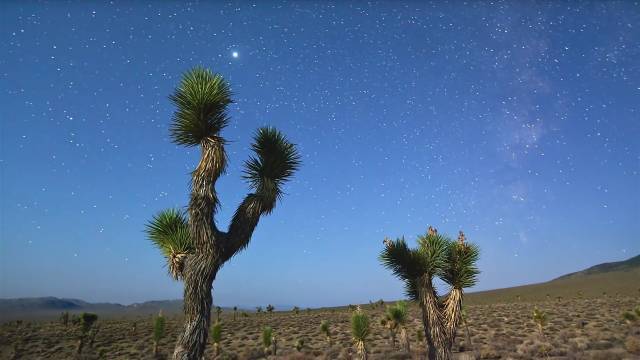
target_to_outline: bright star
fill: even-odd
[[[232,57],[234,58],[238,58],[239,54],[237,51],[233,51],[235,52],[232,52]]]

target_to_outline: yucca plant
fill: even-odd
[[[303,350],[305,341],[303,340],[305,339],[297,339],[295,344],[294,347],[298,352],[301,352]]]
[[[539,333],[543,338],[544,336],[544,332],[543,330],[545,326],[546,326],[548,321],[548,317],[545,311],[541,310],[536,307],[534,307],[533,314],[532,313],[533,322],[537,325]]]
[[[268,304],[266,308],[267,313],[272,314],[275,309],[274,305]]]
[[[220,322],[220,317],[222,312],[222,308],[220,306],[216,306],[215,308],[216,312],[216,322]]]
[[[232,103],[230,86],[221,76],[201,67],[197,67],[184,74],[182,81],[170,98],[176,108],[170,128],[170,135],[174,143],[188,147],[199,146],[201,151],[200,160],[192,174],[190,199],[187,213],[173,209],[162,211],[153,217],[146,228],[149,239],[158,247],[167,259],[169,272],[173,278],[184,280],[184,330],[177,341],[173,359],[201,359],[204,353],[210,325],[212,298],[212,284],[220,268],[236,254],[247,247],[260,218],[272,212],[278,200],[283,197],[283,186],[293,175],[301,162],[295,146],[291,143],[276,129],[268,127],[257,129],[251,148],[255,154],[246,161],[243,177],[253,192],[246,196],[234,213],[226,233],[216,227],[215,214],[220,205],[214,186],[227,167],[226,142],[221,133],[230,120],[226,108]]]
[[[261,306],[257,306],[256,309],[256,313],[259,314],[263,312],[263,308]]]
[[[369,325],[369,319],[367,315],[358,307],[353,313],[351,318],[352,336],[353,342],[357,352],[361,360],[368,360],[367,343],[367,338],[369,334],[370,330]]]
[[[165,335],[165,331],[166,321],[161,311],[159,314],[154,318],[153,343],[153,353],[154,357],[157,357],[159,353],[159,343]]]
[[[297,315],[298,315],[300,311],[300,308],[298,306],[294,306],[292,309],[292,310],[296,316]]]
[[[270,351],[271,353],[271,348],[273,344],[273,331],[271,327],[266,325],[263,329],[262,336],[262,344],[263,342],[265,356],[269,355]]]
[[[84,312],[78,318],[78,322],[80,326],[80,335],[77,347],[76,352],[79,356],[82,352],[85,342],[87,336],[94,325],[98,318],[96,314],[92,313],[88,313]]]
[[[221,350],[222,332],[222,323],[220,322],[216,322],[212,327],[211,332],[211,336],[214,348],[214,358],[217,358],[220,354]]]
[[[235,321],[237,317],[237,310],[238,310],[237,306],[234,306],[233,309],[233,320]]]
[[[324,319],[321,323],[320,327],[320,331],[325,337],[327,343],[330,348],[332,346],[332,342],[330,326],[328,321]]]
[[[454,241],[447,237],[438,234],[436,229],[429,227],[426,234],[418,237],[418,247],[414,249],[408,247],[403,237],[394,241],[388,239],[384,240],[384,248],[379,257],[382,264],[389,269],[399,278],[404,281],[407,296],[418,303],[422,313],[422,321],[425,335],[428,358],[440,360],[451,358],[451,350],[455,337],[457,327],[460,321],[463,298],[463,290],[476,284],[478,271],[476,264],[479,254],[478,247],[467,242],[464,234],[460,232],[458,240]],[[449,285],[449,292],[443,297],[439,296],[433,282],[434,278],[439,278]]]
[[[387,325],[388,329],[390,329],[390,333],[392,340],[392,344],[395,348],[396,334],[400,331],[400,338],[406,352],[410,353],[410,341],[406,329],[406,325],[408,321],[408,314],[407,303],[403,301],[399,301],[393,306],[388,306],[386,311]]]

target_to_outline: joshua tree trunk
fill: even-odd
[[[174,360],[188,360],[201,359],[205,350],[210,322],[212,299],[211,291],[213,281],[219,268],[215,248],[213,217],[215,209],[218,203],[214,188],[215,182],[225,168],[225,157],[222,140],[207,138],[201,143],[202,151],[201,159],[197,167],[192,174],[192,188],[189,206],[189,232],[195,246],[195,253],[186,258],[184,269],[184,312],[185,316],[184,329],[177,342],[173,356]]]
[[[400,334],[401,340],[404,346],[405,351],[409,354],[411,353],[410,344],[410,340],[406,330],[404,326],[403,326],[400,331]]]
[[[422,312],[422,318],[425,334],[426,343],[428,348],[427,353],[429,360],[447,360],[451,358],[450,350],[446,345],[446,341],[443,324],[440,312],[440,306],[438,298],[434,288],[433,288],[431,279],[425,275],[419,280],[420,296],[420,305]]]
[[[445,336],[448,349],[452,348],[455,340],[456,330],[460,322],[462,311],[462,301],[463,295],[462,290],[458,289],[452,288],[445,301],[444,314]]]
[[[78,341],[77,345],[76,354],[79,355],[83,352],[82,351],[84,344],[84,336],[81,336]]]

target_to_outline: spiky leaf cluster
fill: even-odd
[[[220,74],[215,74],[209,70],[201,67],[196,67],[185,73],[179,86],[170,97],[177,109],[174,114],[170,132],[171,138],[177,145],[194,146],[199,144],[207,138],[217,138],[220,132],[228,123],[226,108],[232,102],[230,87]]]
[[[352,336],[354,340],[364,342],[368,336],[370,331],[369,324],[369,319],[367,315],[358,308],[352,315],[351,321],[352,329]]]
[[[217,322],[212,326],[211,333],[211,337],[214,344],[220,344],[222,339],[222,324],[221,322]]]
[[[98,317],[95,313],[89,313],[83,312],[79,317],[79,322],[81,327],[81,331],[84,335],[85,334],[89,331],[95,322],[97,321]]]
[[[406,302],[402,301],[398,301],[395,305],[387,307],[386,314],[388,320],[393,323],[392,328],[406,324],[408,317],[408,311]]]
[[[160,314],[154,318],[154,331],[153,333],[154,339],[157,343],[158,342],[164,337],[165,333],[165,328],[166,322],[165,317],[161,314]]]
[[[188,225],[188,221],[184,212],[177,209],[166,209],[153,216],[153,218],[147,223],[145,231],[148,237],[151,241],[162,253],[167,259],[169,272],[174,279],[179,279],[182,272],[184,257],[193,252],[194,246],[190,236]]]
[[[434,277],[439,277],[454,287],[460,289],[473,286],[477,279],[478,270],[475,264],[479,255],[478,247],[473,244],[466,243],[462,245],[445,236],[434,233],[428,233],[418,237],[418,248],[410,248],[404,238],[393,240],[386,239],[384,248],[378,257],[381,263],[392,272],[395,276],[404,281],[406,296],[413,300],[419,300],[418,281],[426,281],[430,284]]]
[[[265,202],[270,204],[282,197],[282,185],[291,178],[300,165],[300,157],[294,144],[290,143],[283,134],[274,128],[268,127],[263,127],[258,130],[254,137],[254,141],[251,147],[256,154],[245,162],[244,178],[255,191],[257,195],[263,197]],[[267,213],[271,210],[267,208]]]
[[[320,328],[321,333],[326,336],[330,336],[330,328],[329,323],[327,320],[323,320],[321,323]]]
[[[270,347],[272,344],[273,335],[273,331],[271,327],[266,325],[263,329],[262,336],[262,341],[265,348]]]

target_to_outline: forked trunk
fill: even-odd
[[[452,288],[445,301],[444,316],[445,335],[446,339],[447,347],[450,351],[455,341],[456,331],[461,319],[462,311],[462,300],[463,294],[461,289]]]
[[[430,278],[424,275],[419,281],[420,305],[422,312],[422,320],[424,328],[427,348],[427,355],[429,360],[448,360],[452,357],[450,351],[446,345],[446,336],[438,298]]]

